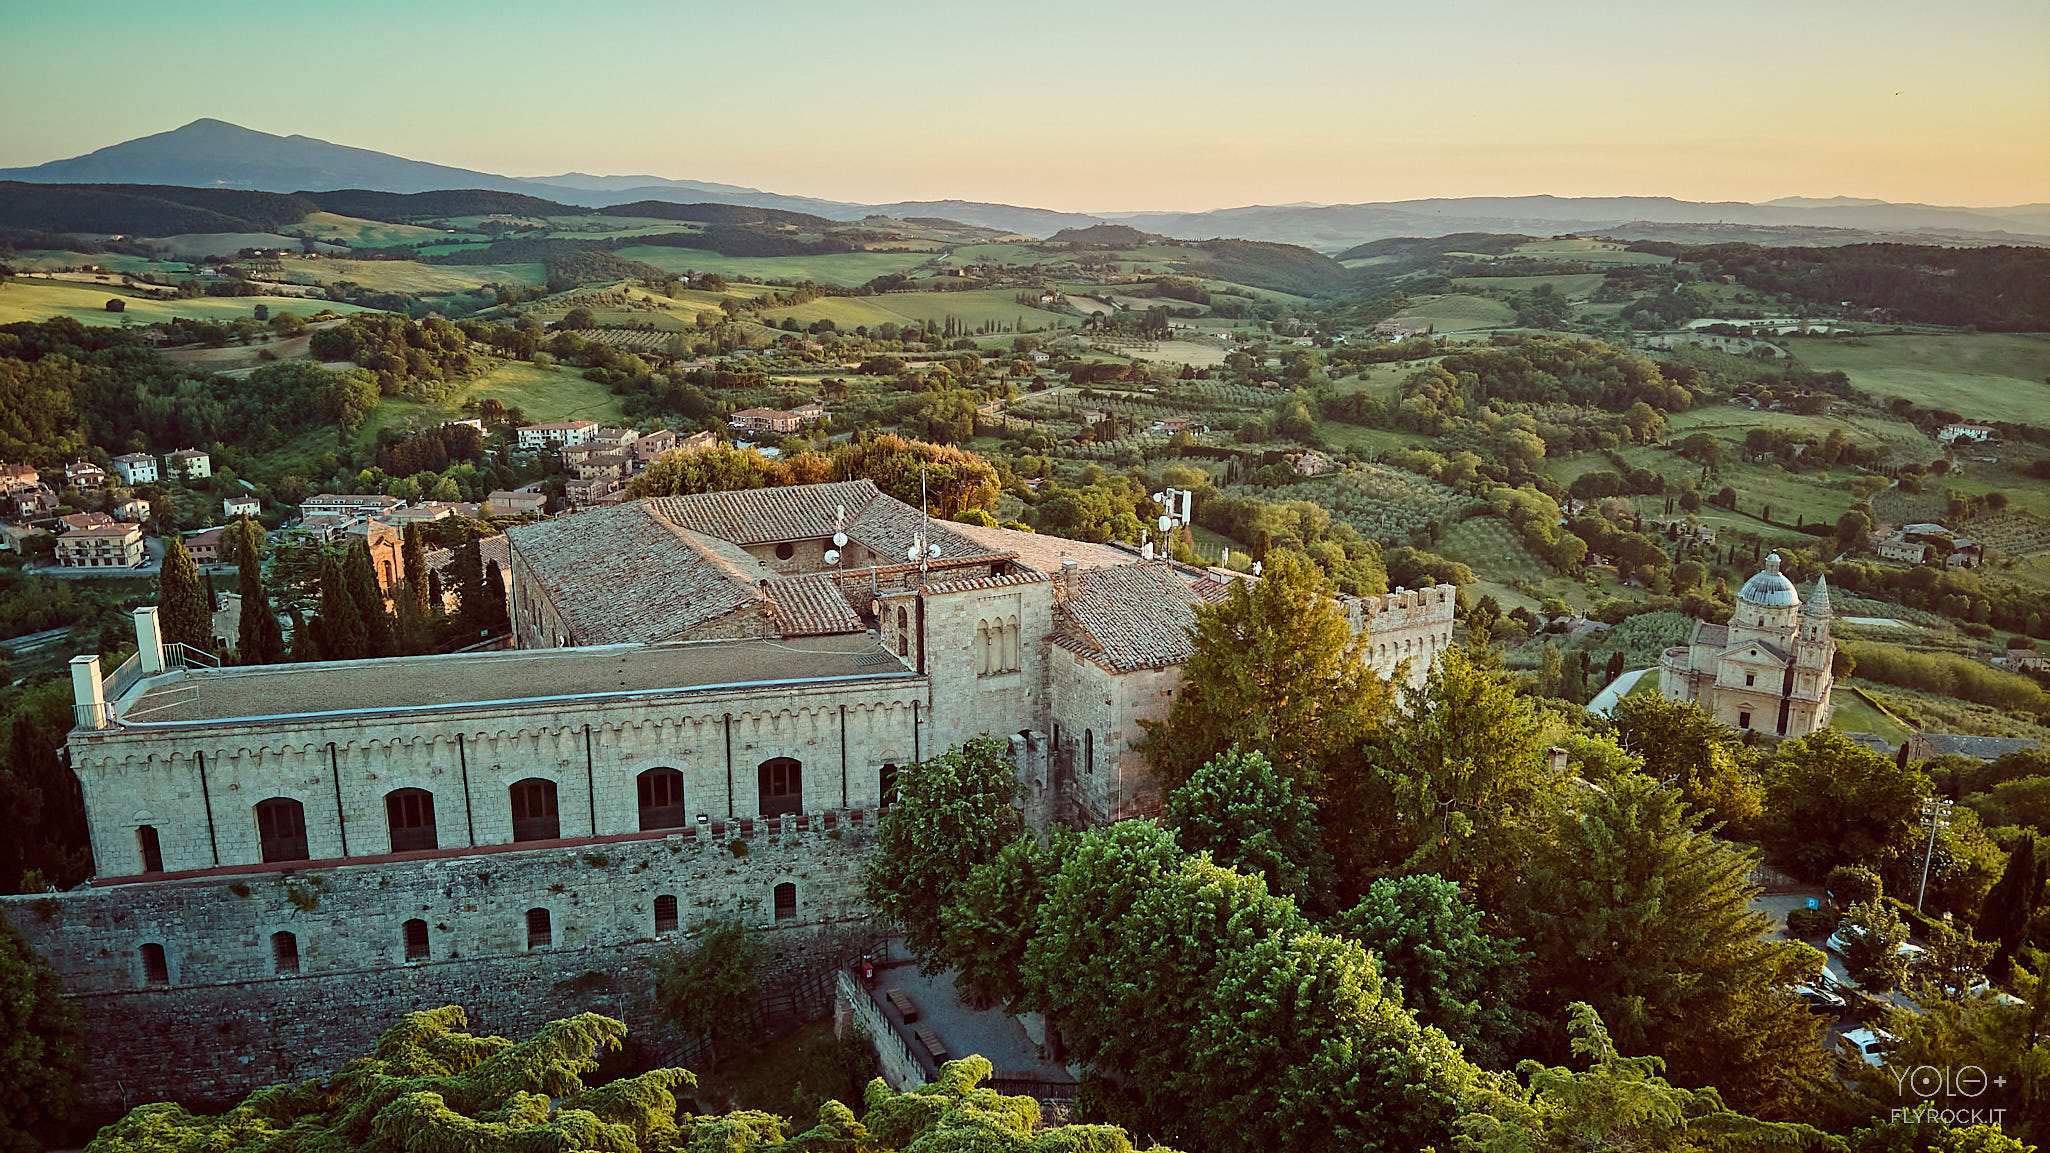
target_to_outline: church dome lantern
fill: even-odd
[[[1801,600],[1793,583],[1781,571],[1781,558],[1775,553],[1767,557],[1764,569],[1749,579],[1737,595],[1740,601],[1759,606],[1782,608],[1798,606]]]

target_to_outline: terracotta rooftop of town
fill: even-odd
[[[1117,672],[1166,667],[1186,662],[1193,650],[1189,630],[1195,621],[1194,602],[1203,599],[1173,565],[1164,561],[1094,569],[1076,574],[1074,591],[1062,602],[1063,620],[1056,630],[1055,643]]]

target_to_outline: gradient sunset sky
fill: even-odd
[[[1090,212],[1481,195],[1666,195],[1699,201],[1848,196],[1984,207],[2050,201],[2050,0],[1743,0],[1714,4],[1567,0],[1314,3],[925,2],[623,3],[480,3],[0,0],[0,168],[67,157],[205,117],[507,175],[648,173],[861,202],[962,197]]]

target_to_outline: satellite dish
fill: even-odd
[[[1252,567],[1253,575],[1258,576],[1262,575],[1263,567],[1263,562],[1255,561]]]
[[[929,555],[934,558],[938,558],[943,550],[935,543],[928,546]]]
[[[916,561],[919,556],[918,545],[914,544],[907,549],[907,561]]]
[[[848,536],[843,532],[836,532],[833,536],[832,540],[835,548],[844,548],[848,542]]]
[[[840,553],[836,550],[828,550],[824,554],[824,559],[827,564],[838,564],[840,559]]]
[[[1166,503],[1168,498],[1165,492],[1161,493],[1153,493],[1151,499],[1157,503]]]
[[[1168,531],[1174,522],[1172,517],[1167,515],[1163,515],[1158,518],[1158,527],[1163,532]]]

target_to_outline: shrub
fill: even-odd
[[[1825,884],[1832,901],[1839,907],[1878,901],[1883,894],[1881,879],[1872,869],[1846,865],[1833,868],[1826,877]]]
[[[1786,934],[1791,938],[1808,938],[1825,937],[1834,932],[1840,921],[1840,915],[1836,910],[1827,908],[1816,909],[1798,908],[1788,912],[1786,923]]]

